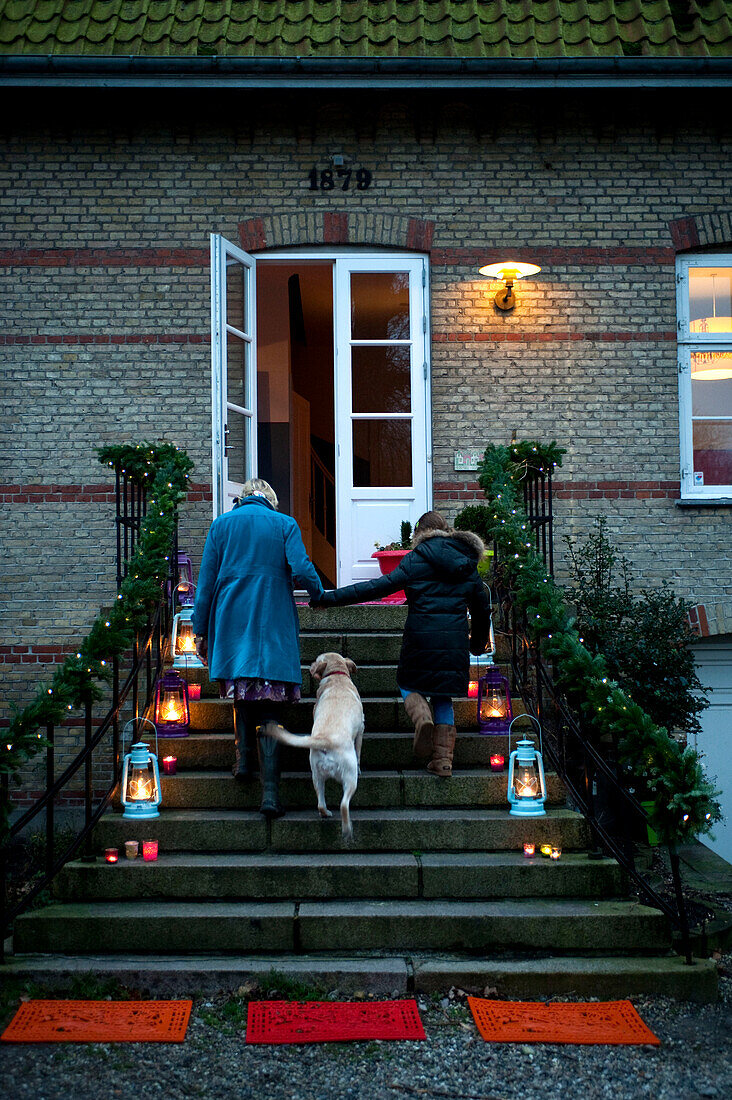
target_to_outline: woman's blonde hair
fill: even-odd
[[[259,495],[263,496],[277,509],[279,504],[277,495],[269,483],[262,479],[258,478],[252,478],[245,482],[240,495],[240,499],[255,495]]]

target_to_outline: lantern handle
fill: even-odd
[[[525,713],[515,716],[509,725],[508,734],[508,745],[509,757],[511,750],[511,729],[514,723],[520,719],[529,719],[537,725],[539,736],[539,752],[543,754],[543,745],[542,728],[537,718],[529,713]]]
[[[129,719],[123,728],[122,735],[122,756],[124,756],[124,750],[126,734],[129,727],[135,727],[135,723],[146,723],[150,725],[155,732],[155,747],[156,745],[155,755],[158,756],[158,741],[157,726],[150,719],[143,717]],[[130,743],[132,746],[134,733],[130,733]]]

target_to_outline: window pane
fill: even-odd
[[[353,463],[354,487],[403,487],[412,485],[411,436],[411,420],[359,420],[353,422]]]
[[[251,352],[251,346],[236,336],[227,333],[227,400],[243,407],[248,407],[246,399],[246,372]]]
[[[246,280],[249,274],[248,270],[238,261],[231,259],[227,259],[226,266],[226,319],[227,323],[248,334],[247,321],[245,316],[246,286]]]
[[[693,480],[695,486],[732,485],[732,420],[706,420],[693,422],[693,439],[694,457]]]
[[[352,273],[351,281],[352,338],[373,340],[384,339],[410,339],[409,312],[409,272],[392,273]]]
[[[411,408],[410,365],[410,347],[401,345],[386,345],[377,347],[352,346],[353,411],[361,413],[390,412],[409,412]]]
[[[732,333],[732,268],[714,267],[690,267],[689,272],[689,283],[690,333]]]
[[[698,380],[692,374],[692,412],[695,417],[732,417],[732,376],[727,378],[712,381]]]
[[[249,452],[248,443],[251,422],[250,418],[229,409],[227,415],[227,425],[228,429],[226,440],[228,480],[243,483],[249,478],[248,456]]]
[[[732,351],[711,351],[691,352],[691,369],[692,383],[703,381],[722,380],[732,378]],[[713,411],[727,414],[727,410],[716,409]]]

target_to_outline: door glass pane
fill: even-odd
[[[369,420],[357,420],[353,422],[353,484],[357,487],[403,487],[412,485],[412,471],[411,420]]]
[[[249,435],[251,427],[251,421],[249,417],[230,409],[227,412],[226,455],[228,480],[240,483],[244,482],[250,477],[248,464],[249,448]]]
[[[351,302],[352,338],[372,340],[389,339],[410,339],[409,310],[409,272],[390,272],[386,273],[351,273]]]
[[[352,378],[353,412],[365,413],[388,412],[409,412],[411,407],[410,367],[411,347],[402,345],[362,346],[352,346]]]
[[[247,343],[231,333],[227,333],[227,400],[232,403],[247,408],[246,372],[251,354],[251,346]]]
[[[691,367],[692,387],[702,383],[717,382],[732,379],[732,349],[728,351],[704,351],[691,353]],[[732,410],[729,406],[729,402],[725,400],[725,408],[715,407],[710,414],[721,413],[725,415],[732,414]],[[723,394],[727,392],[726,388],[717,386],[713,391],[709,390],[706,392],[713,392],[717,401],[723,398]]]
[[[690,333],[732,333],[732,268],[718,267],[690,267],[689,272],[689,303]]]
[[[227,258],[226,265],[226,323],[248,333],[245,305],[246,299],[246,281],[249,276],[248,269],[237,260]]]

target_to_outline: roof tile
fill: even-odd
[[[185,55],[211,51],[236,56],[332,56],[336,57],[445,56],[485,57],[620,56],[640,53],[647,56],[724,56],[732,54],[732,0],[369,0],[91,0],[0,0],[0,53],[17,53]]]

